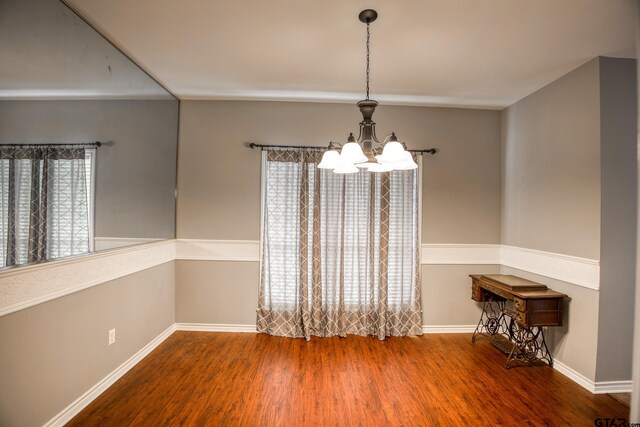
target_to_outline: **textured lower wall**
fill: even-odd
[[[175,322],[174,313],[174,261],[65,296],[0,318],[0,426],[39,426],[44,424],[77,398],[101,380]],[[108,331],[116,327],[116,343],[108,346]]]
[[[183,323],[235,324],[248,325],[255,325],[259,282],[259,262],[207,261],[176,261],[176,322]],[[469,274],[487,274],[499,272],[499,265],[422,265],[422,276],[423,325],[469,325],[477,323],[480,313],[479,306],[470,299],[470,283]]]
[[[255,262],[220,261],[176,261],[176,322],[181,323],[239,324],[246,325],[255,325],[258,300],[259,274],[259,263]]]
[[[595,381],[598,335],[598,310],[599,292],[572,284],[508,267],[502,266],[501,273],[514,275],[542,283],[556,291],[567,294],[569,298],[564,301],[563,314],[563,326],[547,328],[545,332],[547,343],[555,359],[579,373],[591,381]]]
[[[481,313],[481,304],[471,301],[471,280],[468,276],[472,274],[499,274],[500,265],[422,265],[422,289],[423,325],[476,325]]]

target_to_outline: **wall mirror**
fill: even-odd
[[[168,92],[59,0],[0,0],[0,268],[4,268],[174,237],[176,172],[179,102]]]

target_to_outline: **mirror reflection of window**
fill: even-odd
[[[79,159],[2,159],[0,168],[0,268],[146,243],[175,237],[175,209],[176,165],[179,103],[171,94],[60,0],[0,0],[0,146],[53,145],[82,146],[85,150],[83,179],[78,178],[81,168]],[[99,150],[82,144],[99,141],[106,143]],[[48,176],[43,180],[45,163]],[[38,181],[32,172],[41,173]]]
[[[93,211],[94,191],[93,166],[96,149],[70,145],[0,145],[0,267],[10,266],[87,253],[93,249],[93,238],[94,218]]]

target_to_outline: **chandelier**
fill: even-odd
[[[403,143],[399,142],[394,132],[385,137],[383,144],[379,142],[375,133],[375,122],[371,119],[378,102],[369,98],[370,68],[370,24],[376,20],[378,15],[376,11],[371,9],[366,9],[359,13],[359,20],[366,24],[366,98],[356,103],[364,119],[360,123],[359,135],[357,140],[351,132],[346,143],[342,146],[331,141],[317,168],[333,170],[334,173],[343,174],[357,173],[362,169],[366,169],[371,172],[386,172],[396,170],[409,170],[418,168],[411,154]]]

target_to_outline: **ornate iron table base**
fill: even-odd
[[[503,352],[508,355],[505,367],[509,370],[513,361],[529,364],[544,361],[552,368],[553,360],[546,343],[544,336],[544,331],[542,327],[526,327],[513,320],[514,316],[505,306],[505,300],[488,300],[483,302],[482,314],[472,337],[472,344],[479,335],[487,336],[492,344]]]

